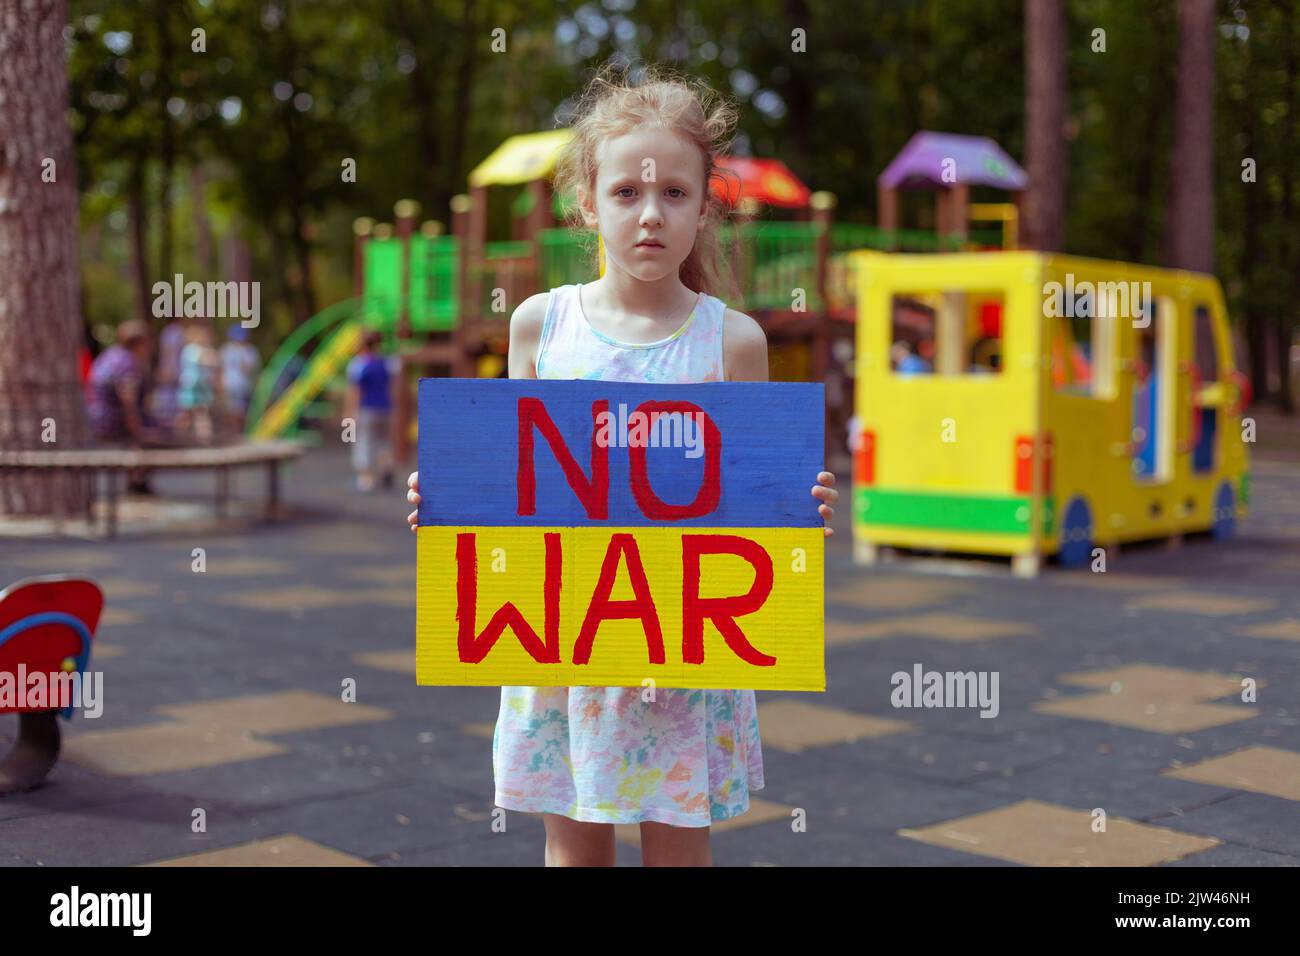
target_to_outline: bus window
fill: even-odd
[[[1050,316],[1046,318],[1049,341],[1049,365],[1053,387],[1058,391],[1101,399],[1114,398],[1115,336],[1115,304],[1110,297],[1098,294],[1094,314]]]
[[[1163,481],[1168,479],[1170,471],[1170,422],[1167,412],[1173,353],[1172,342],[1168,341],[1173,315],[1172,302],[1166,298],[1146,303],[1145,307],[1149,320],[1145,327],[1136,328],[1136,346],[1133,373],[1133,471],[1137,478]]]
[[[1055,327],[1051,337],[1050,364],[1053,386],[1059,391],[1091,396],[1093,392],[1092,353],[1093,345],[1091,335],[1093,320],[1089,317],[1074,317],[1061,316],[1049,319]]]
[[[976,305],[975,325],[969,351],[969,364],[967,370],[973,374],[998,373],[1002,366],[1002,340],[1003,302],[1001,297],[985,296]]]
[[[891,327],[891,370],[900,375],[924,374],[933,372],[933,363],[936,317],[936,309],[925,301],[926,297],[895,295],[893,299]]]
[[[1198,305],[1195,310],[1194,335],[1194,350],[1196,374],[1192,387],[1197,390],[1217,383],[1219,377],[1216,345],[1210,309],[1204,305]],[[1193,436],[1194,440],[1192,465],[1194,472],[1203,473],[1212,471],[1214,467],[1214,451],[1217,426],[1217,409],[1214,405],[1200,406],[1198,396],[1193,394]]]
[[[995,374],[1001,371],[1003,298],[999,293],[952,291],[951,292],[901,293],[893,296],[892,307],[890,360],[892,370],[899,375],[932,374],[952,375],[973,374]]]

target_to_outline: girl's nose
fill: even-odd
[[[643,226],[647,226],[651,223],[663,226],[663,218],[658,204],[651,198],[643,207],[640,223]]]

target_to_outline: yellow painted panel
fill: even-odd
[[[887,546],[952,550],[978,554],[1009,555],[1027,553],[1031,547],[1030,536],[1026,534],[1004,534],[985,532],[970,532],[942,529],[929,529],[854,523],[854,533],[861,540]]]
[[[1015,436],[1032,433],[1038,415],[1035,403],[1037,324],[1022,318],[1041,309],[1036,280],[1041,256],[1000,253],[933,256],[868,256],[862,261],[859,297],[857,415],[862,427],[875,433],[875,480],[883,488],[1011,495],[1015,483]],[[927,374],[900,376],[890,371],[893,296],[897,294],[968,292],[966,323],[974,322],[975,294],[986,293],[1002,301],[1002,370],[995,374]]]

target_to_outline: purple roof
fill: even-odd
[[[878,178],[878,185],[887,188],[947,188],[953,182],[945,182],[942,174],[944,159],[955,160],[955,182],[968,185],[985,185],[1009,191],[1023,190],[1028,184],[1028,175],[996,142],[989,138],[918,130]]]

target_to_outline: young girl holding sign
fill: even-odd
[[[556,190],[577,196],[573,217],[601,234],[606,270],[597,282],[559,287],[525,300],[511,315],[509,377],[672,383],[768,380],[767,341],[759,324],[705,292],[721,288],[717,226],[723,208],[709,188],[736,114],[706,88],[671,78],[652,77],[636,86],[603,73],[587,89],[555,177]],[[649,701],[640,687],[504,687],[492,750],[498,807],[543,814],[547,835],[545,856],[547,865],[614,865],[614,823],[639,824],[645,865],[710,865],[709,825],[747,812],[750,792],[765,786],[755,696],[752,690],[659,689]],[[831,472],[819,473],[812,491],[822,518],[829,519],[838,495]],[[418,472],[410,475],[408,501],[419,505]],[[417,511],[407,520],[416,529]]]

